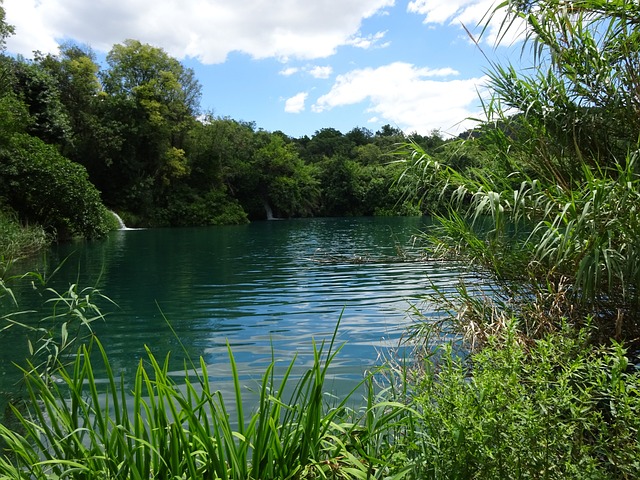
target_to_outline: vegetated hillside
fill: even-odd
[[[67,169],[73,169],[77,193],[85,193],[90,204],[95,193],[84,178],[99,190],[102,202],[133,226],[173,226],[239,223],[270,216],[283,217],[354,215],[388,215],[421,214],[418,205],[405,197],[395,182],[403,167],[390,162],[389,152],[409,137],[431,151],[445,143],[437,131],[428,136],[407,135],[387,125],[375,133],[360,127],[345,133],[327,127],[308,137],[294,139],[281,132],[266,132],[252,123],[200,113],[199,104],[201,87],[193,72],[159,48],[133,40],[114,45],[107,57],[107,67],[100,69],[91,50],[71,44],[62,45],[59,56],[36,54],[33,60],[1,56],[0,109],[4,123],[0,135],[5,157],[13,163],[3,165],[0,195],[23,221],[37,222],[58,235],[98,235],[104,231],[99,219],[80,211],[73,214],[85,217],[86,226],[70,225],[72,213],[46,207],[50,196],[58,195],[60,201],[72,195],[65,187],[43,173],[38,177],[38,160],[33,155],[34,149],[51,157],[46,163],[59,165],[68,161]],[[38,185],[41,207],[28,209],[25,196],[34,197],[33,185]],[[27,136],[33,138],[28,149],[23,151]]]

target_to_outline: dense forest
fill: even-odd
[[[357,126],[345,134],[333,128],[323,128],[310,137],[292,138],[280,131],[267,132],[251,122],[219,117],[199,110],[201,86],[193,72],[159,48],[133,40],[127,40],[112,47],[102,68],[90,48],[71,44],[62,45],[58,55],[35,53],[33,59],[3,55],[0,59],[0,107],[2,122],[0,130],[0,198],[5,209],[10,208],[22,223],[37,223],[61,239],[74,235],[93,237],[102,235],[108,227],[101,204],[121,215],[129,226],[185,226],[241,223],[256,219],[319,216],[390,215],[421,214],[418,204],[405,196],[395,181],[404,168],[387,155],[398,144],[410,139],[431,152],[445,142],[438,133],[408,136],[388,124],[375,133]],[[4,38],[11,33],[11,26],[3,25]]]

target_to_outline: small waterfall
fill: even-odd
[[[274,220],[273,212],[269,204],[266,200],[263,200],[263,205],[265,209],[267,217],[267,220]]]
[[[114,217],[117,221],[119,225],[119,229],[122,230],[126,230],[128,229],[121,217],[115,212],[114,211],[110,211],[110,212]]]

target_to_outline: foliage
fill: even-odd
[[[414,428],[419,432],[415,446],[408,446],[416,478],[488,479],[517,478],[579,479],[635,478],[640,470],[640,441],[638,437],[640,398],[637,393],[640,386],[640,375],[629,362],[626,350],[616,342],[609,347],[593,346],[588,331],[565,330],[532,342],[524,342],[518,334],[516,325],[512,322],[497,336],[490,337],[487,348],[467,359],[461,358],[449,347],[426,358],[415,396]]]
[[[32,254],[49,245],[51,238],[40,226],[23,226],[18,222],[16,214],[8,209],[4,210],[0,207],[0,267],[5,261],[9,262]]]
[[[36,63],[31,63],[15,60],[11,66],[11,75],[13,79],[15,95],[22,100],[28,109],[29,119],[27,126],[27,132],[50,144],[61,145],[70,142],[71,130],[68,117],[60,98],[60,91],[55,78],[45,69]]]
[[[317,179],[314,176],[314,168],[304,164],[298,155],[293,144],[287,144],[281,136],[276,134],[271,134],[267,143],[256,150],[250,168],[255,186],[254,195],[260,196],[263,203],[269,204],[279,216],[287,217],[298,216],[308,216],[316,211],[320,193]]]
[[[85,169],[61,156],[54,147],[47,145],[38,139],[27,135],[16,134],[7,140],[0,150],[0,195],[6,199],[7,204],[28,221],[38,223],[61,238],[77,235],[89,237],[99,237],[108,231],[108,212],[102,204],[99,193],[89,181]]]
[[[225,191],[213,189],[202,194],[185,194],[184,198],[175,193],[166,209],[160,210],[154,217],[159,225],[189,226],[223,225],[242,224],[248,222],[247,215],[240,204],[226,195]]]
[[[329,366],[339,351],[334,345],[335,335],[329,344],[314,345],[314,360],[310,369],[290,388],[290,375],[296,359],[282,372],[276,373],[275,361],[265,370],[259,394],[259,409],[245,417],[240,381],[232,352],[228,349],[234,383],[234,415],[220,392],[212,390],[204,361],[184,373],[184,385],[178,385],[168,370],[168,358],[161,363],[147,349],[148,361],[139,363],[133,391],[129,392],[111,369],[106,352],[97,340],[80,348],[72,364],[67,366],[57,361],[55,371],[57,382],[49,383],[50,373],[30,364],[24,371],[30,407],[12,405],[11,411],[21,426],[15,429],[0,424],[0,437],[11,454],[0,459],[0,472],[4,478],[47,478],[52,475],[61,478],[103,477],[108,478],[174,478],[186,475],[190,478],[334,478],[367,478],[367,467],[335,440],[349,433],[356,425],[337,422],[347,399],[327,410],[323,388]],[[96,381],[91,351],[94,347],[107,372],[107,385]]]
[[[127,40],[122,44],[114,45],[107,56],[108,70],[99,73],[105,93],[96,112],[112,135],[104,137],[108,154],[102,154],[102,162],[93,167],[97,185],[104,190],[109,203],[122,209],[149,216],[156,205],[162,207],[172,184],[188,173],[188,160],[183,152],[189,130],[195,122],[201,88],[193,73],[161,49],[135,40]]]
[[[549,293],[563,299],[548,325],[557,325],[563,317],[580,324],[591,314],[603,338],[637,339],[638,329],[640,273],[637,207],[639,196],[637,116],[636,112],[636,79],[626,67],[636,63],[640,45],[630,27],[637,3],[571,2],[571,10],[562,2],[540,0],[526,3],[506,2],[501,5],[514,18],[524,20],[529,27],[527,40],[533,49],[537,75],[533,77],[493,64],[489,82],[495,94],[485,107],[494,124],[482,127],[460,145],[463,150],[472,154],[471,161],[460,164],[445,158],[432,156],[413,143],[403,154],[409,158],[406,177],[432,200],[444,200],[450,211],[442,214],[442,230],[431,236],[436,254],[464,256],[485,273],[492,275],[501,290],[494,294],[510,299],[509,309],[519,315],[529,309],[532,299],[543,302],[535,308],[543,308]],[[452,154],[453,145],[443,152]],[[511,24],[503,24],[503,34]]]
[[[15,30],[13,26],[6,23],[6,13],[3,7],[1,7],[2,2],[0,0],[0,50],[4,51],[6,47],[6,38],[14,34],[14,30]]]
[[[536,0],[524,3],[515,1],[504,2],[498,11],[505,11],[511,20],[503,25],[501,35],[506,33],[517,21],[526,24],[525,43],[531,47],[535,65],[533,76],[517,72],[513,67],[503,67],[493,64],[490,73],[490,86],[495,94],[487,110],[490,116],[505,120],[504,112],[512,109],[524,113],[517,123],[518,139],[514,146],[524,153],[536,153],[531,162],[546,178],[560,184],[570,182],[572,173],[580,176],[580,165],[609,167],[622,162],[629,152],[637,149],[640,121],[638,117],[640,80],[638,74],[640,63],[640,40],[637,29],[637,19],[640,14],[638,3],[631,0],[608,2],[601,0],[581,0],[569,2],[554,0]]]

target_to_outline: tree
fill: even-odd
[[[322,189],[322,214],[328,216],[355,216],[364,215],[363,196],[363,186],[361,180],[361,172],[362,168],[358,163],[343,156],[337,155],[323,161],[319,164]]]
[[[294,145],[286,142],[281,134],[273,133],[269,135],[269,142],[255,152],[253,163],[259,172],[258,187],[258,193],[262,198],[264,204],[271,207],[278,216],[288,217],[297,216],[311,216],[316,209],[319,198],[318,182],[314,176],[312,167],[305,165],[298,155]]]
[[[189,183],[198,190],[206,190],[213,187],[220,188],[225,186],[233,190],[238,175],[244,163],[251,157],[254,147],[255,126],[251,123],[241,122],[228,118],[217,118],[210,113],[201,121],[196,123],[190,131],[186,148],[191,168]]]
[[[399,129],[388,124],[385,124],[381,129],[376,132],[373,138],[375,144],[384,151],[387,152],[395,148],[400,144],[405,142],[406,138],[403,132]]]
[[[324,128],[316,132],[311,139],[306,144],[301,156],[308,162],[316,162],[325,158],[329,158],[338,155],[349,157],[352,149],[355,145],[351,140],[343,135],[339,130],[332,128]]]
[[[123,44],[115,45],[107,56],[108,70],[101,75],[106,95],[103,113],[105,119],[117,133],[120,155],[111,157],[112,164],[107,167],[120,180],[115,191],[110,192],[109,199],[122,203],[124,208],[143,214],[162,204],[171,185],[188,175],[189,167],[184,148],[188,133],[194,124],[201,90],[192,70],[184,67],[161,49],[132,40],[127,40]]]
[[[346,139],[350,142],[356,147],[363,146],[371,143],[373,135],[371,131],[365,128],[361,127],[356,127],[351,130],[345,135]]]
[[[14,27],[6,23],[6,13],[2,5],[3,1],[0,0],[0,53],[4,53],[6,46],[6,39],[10,36],[14,34]],[[10,87],[8,76],[8,72],[3,63],[0,67],[0,94],[5,94]]]
[[[47,143],[55,145],[61,148],[71,141],[71,126],[65,109],[61,99],[59,86],[55,77],[38,63],[18,59],[11,62],[11,76],[15,95],[26,105],[29,113],[30,119],[27,129],[29,133],[40,138]]]
[[[56,56],[51,54],[44,56],[36,54],[35,61],[51,75],[56,81],[60,99],[69,122],[71,132],[70,139],[61,151],[71,159],[84,165],[91,171],[93,165],[99,158],[94,148],[96,141],[100,136],[99,131],[102,127],[102,122],[98,115],[98,105],[103,97],[102,88],[98,76],[100,68],[96,62],[94,52],[88,47],[83,47],[69,43],[60,45],[60,54]]]
[[[15,33],[14,27],[6,22],[6,14],[5,10],[3,6],[3,0],[0,0],[0,51],[5,51],[6,47],[6,39]]]

